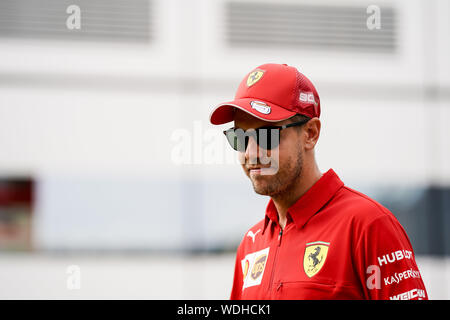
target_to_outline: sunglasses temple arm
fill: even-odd
[[[281,128],[284,129],[290,127],[302,125],[309,121],[309,118],[308,120],[292,123],[286,125],[282,125]]]

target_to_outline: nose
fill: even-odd
[[[252,164],[257,164],[258,159],[258,155],[259,149],[258,145],[254,137],[253,136],[249,136],[251,137],[248,137],[248,144],[245,151],[245,159],[247,163]]]

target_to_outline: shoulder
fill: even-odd
[[[401,232],[405,232],[397,219],[391,211],[378,202],[366,195],[360,192],[345,186],[343,186],[336,195],[336,198],[332,205],[339,209],[340,215],[345,215],[345,219],[347,222],[351,222],[353,232],[357,234],[362,232],[371,226],[376,225],[381,228],[395,229]]]
[[[363,223],[369,224],[373,221],[384,217],[395,218],[393,214],[385,207],[381,204],[368,196],[360,192],[350,188],[344,185],[339,191],[336,196],[336,205],[340,207],[349,215],[353,218]]]

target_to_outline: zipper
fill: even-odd
[[[279,291],[283,284],[281,281],[280,281],[277,287],[276,291]]]
[[[280,226],[280,231],[278,237],[278,247],[280,247],[281,243],[282,236],[283,232],[283,228],[282,230]]]
[[[278,236],[278,240],[277,238],[278,243],[276,249],[274,258],[274,262],[272,266],[271,278],[270,279],[269,292],[270,292],[272,288],[274,275],[275,271],[276,261],[277,263],[277,257],[280,245],[281,245],[281,241],[283,232],[283,230],[280,226],[280,230]]]

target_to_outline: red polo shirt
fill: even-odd
[[[287,223],[283,231],[279,226],[277,211],[271,199],[268,205],[265,218],[250,229],[244,237],[237,250],[234,279],[231,299],[429,299],[425,287],[415,261],[412,247],[408,237],[403,228],[391,212],[375,201],[364,195],[345,186],[331,168],[288,210]]]

